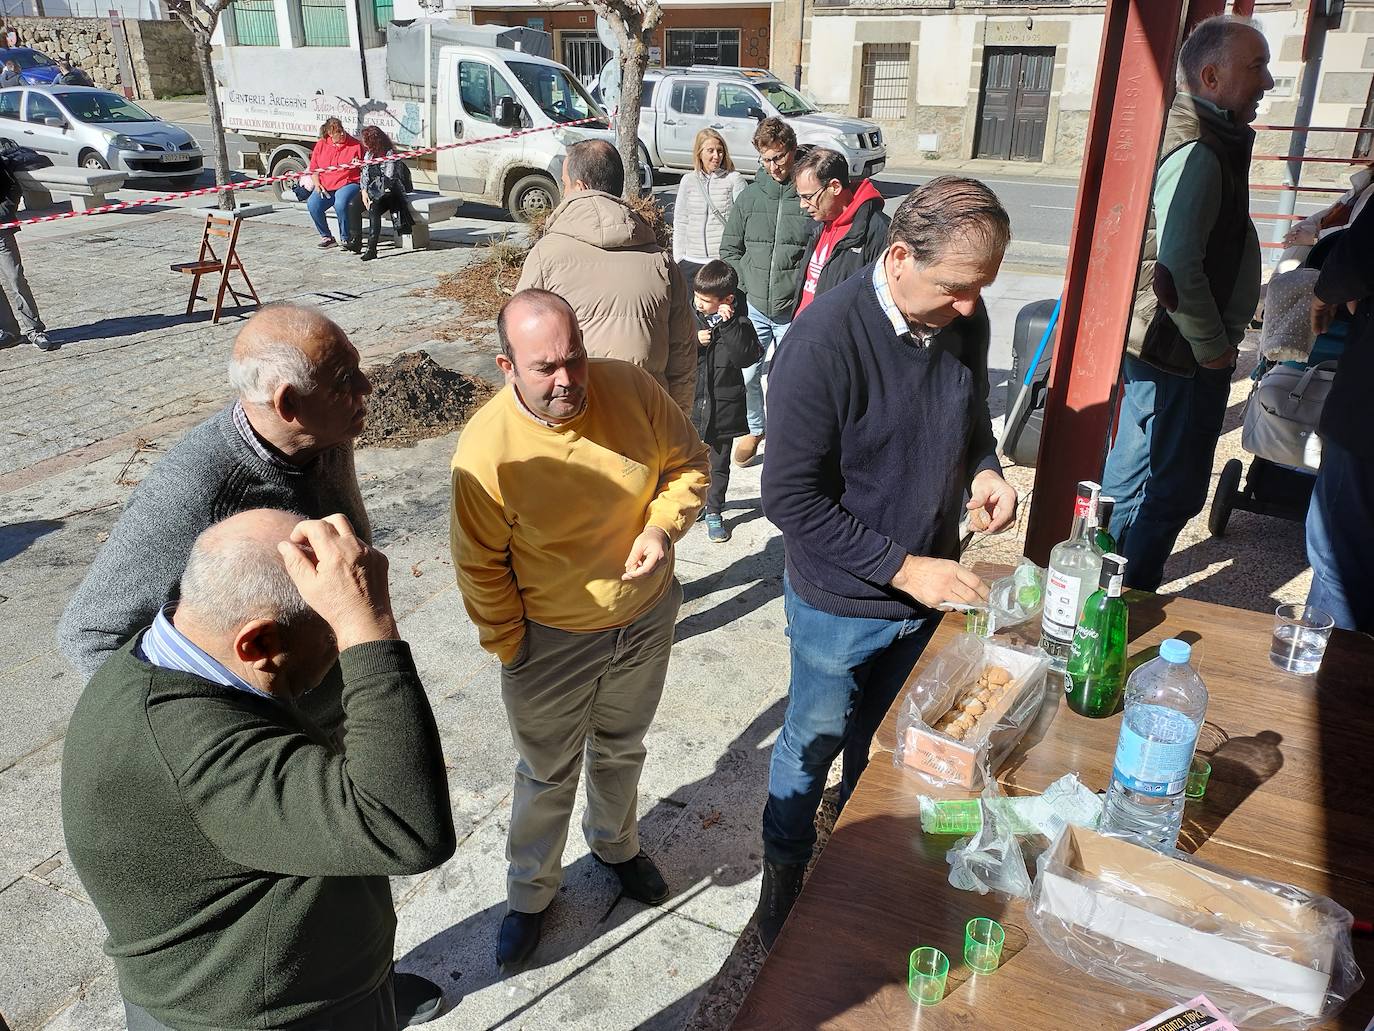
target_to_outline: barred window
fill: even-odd
[[[864,44],[862,52],[862,75],[860,116],[885,120],[900,120],[907,116],[910,66],[910,43],[892,44]]]
[[[226,22],[231,24],[236,46],[279,46],[279,41],[274,0],[237,0],[226,9]]]
[[[305,46],[344,47],[351,45],[348,22],[343,0],[301,0],[302,27]]]

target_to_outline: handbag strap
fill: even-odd
[[[1334,373],[1336,362],[1324,362],[1307,368],[1302,376],[1289,394],[1290,400],[1301,401],[1313,378],[1319,373]]]
[[[723,224],[727,222],[726,216],[716,208],[712,201],[709,190],[708,178],[704,173],[699,175],[699,184],[702,190],[704,200],[710,214]]]

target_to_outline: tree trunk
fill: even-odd
[[[211,133],[215,148],[215,177],[217,186],[224,187],[230,183],[229,158],[217,93],[217,86],[212,65],[210,39],[214,26],[204,26],[198,22],[193,32],[193,45],[200,67],[206,98]],[[221,190],[219,197],[219,208],[228,211],[235,210],[236,204],[232,191]]]
[[[641,112],[641,100],[644,76],[648,60],[648,47],[645,41],[646,36],[640,28],[641,20],[636,18],[634,23],[627,25],[628,46],[623,51],[619,106],[616,118],[617,148],[620,154],[625,174],[624,196],[628,200],[634,200],[640,195],[639,176],[639,143],[637,135]]]

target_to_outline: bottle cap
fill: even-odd
[[[1128,560],[1117,554],[1113,553],[1109,553],[1103,556],[1103,572],[1112,575],[1122,575]]]
[[[1191,655],[1191,647],[1187,642],[1177,639],[1168,639],[1159,646],[1159,654],[1161,658],[1168,662],[1176,664],[1183,664],[1189,662]]]

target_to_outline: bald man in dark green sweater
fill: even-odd
[[[68,727],[62,775],[63,824],[71,860],[110,933],[105,948],[115,963],[132,1031],[232,1031],[267,1028],[294,1031],[395,1031],[397,1002],[392,960],[396,920],[387,877],[426,871],[450,857],[456,845],[438,730],[406,644],[400,640],[390,606],[385,557],[360,540],[342,515],[307,521],[277,510],[252,510],[214,525],[197,539],[181,581],[181,601],[160,611],[152,625],[111,656],[84,691]],[[347,759],[287,703],[317,685],[337,659],[348,726]]]

